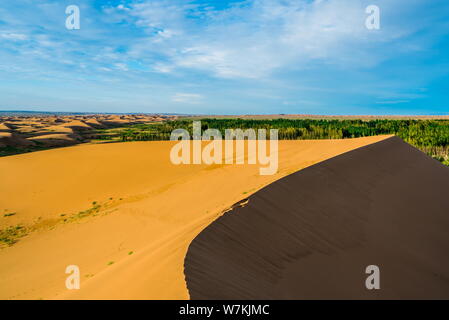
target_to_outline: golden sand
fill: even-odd
[[[0,158],[0,228],[21,224],[33,231],[13,245],[0,250],[0,299],[189,299],[184,279],[183,264],[188,245],[197,234],[233,204],[247,197],[262,187],[288,174],[350,150],[385,139],[386,136],[342,140],[279,141],[279,172],[271,176],[259,176],[259,165],[172,165],[168,155],[174,142],[137,142],[76,146]],[[65,268],[69,265],[78,265],[81,272],[81,290],[69,290],[65,289]],[[101,204],[100,208],[86,218],[77,218],[76,214]],[[15,212],[13,216],[4,217],[3,212]]]

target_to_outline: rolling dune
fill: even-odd
[[[385,136],[344,140],[279,141],[279,172],[272,176],[259,176],[259,165],[193,165],[175,166],[168,160],[172,142],[137,142],[91,145],[87,144],[0,158],[0,229],[22,224],[29,233],[11,246],[0,249],[0,299],[188,299],[183,266],[187,248],[196,235],[235,203],[245,198],[273,181],[306,167],[362,146],[383,140]],[[79,265],[81,273],[81,289],[69,291],[65,287],[65,267],[72,264]],[[15,215],[3,216],[11,211]]]
[[[34,144],[33,142],[25,139],[18,135],[14,133],[8,132],[0,132],[0,147],[4,147],[8,146],[12,147],[21,146],[29,146]]]
[[[244,206],[238,206],[212,223],[191,242],[185,261],[186,280],[191,299],[449,299],[449,236],[447,232],[449,225],[449,168],[395,137],[346,153],[297,172],[273,183],[252,195]],[[366,268],[372,265],[378,266],[380,271],[380,290],[368,290],[365,286]]]
[[[76,139],[81,137],[75,134],[64,134],[58,133],[60,134],[47,134],[36,136],[27,139],[35,142],[39,142],[45,145],[52,146],[67,146],[71,144],[75,144],[77,143]]]
[[[4,131],[9,132],[11,129],[9,125],[5,123],[0,123],[0,131]]]

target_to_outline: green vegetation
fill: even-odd
[[[4,217],[8,217],[16,215],[16,213],[14,212],[10,213],[8,213],[4,214]]]
[[[169,140],[172,129],[173,131],[173,126],[172,122],[154,122],[156,123],[142,124],[136,124],[131,126],[119,128],[109,129],[100,129],[96,131],[94,139],[101,141],[144,141],[165,140]]]
[[[111,261],[107,263],[107,265],[111,265],[114,264],[114,261]]]
[[[86,210],[82,211],[79,212],[73,215],[68,218],[63,220],[65,222],[70,222],[93,215],[94,215],[99,212],[102,206],[96,202],[95,201],[92,203],[92,207]]]
[[[223,135],[226,129],[278,129],[279,139],[284,140],[311,139],[341,139],[390,134],[396,135],[408,143],[420,149],[429,155],[445,164],[449,163],[449,120],[372,120],[368,121],[360,120],[325,120],[291,119],[258,120],[242,119],[201,119],[202,131],[209,129],[218,129]],[[171,132],[176,129],[186,129],[192,137],[192,120],[176,120],[159,123],[134,125],[127,128],[121,128],[118,134],[121,141],[140,141],[169,140]]]
[[[13,155],[27,153],[31,152],[40,151],[48,149],[51,147],[47,147],[38,145],[36,146],[18,147],[14,147],[10,146],[0,147],[0,157]]]
[[[79,212],[74,214],[59,214],[59,218],[53,218],[42,220],[42,217],[38,217],[36,221],[32,224],[26,226],[22,225],[12,226],[0,230],[0,248],[12,245],[19,241],[19,238],[23,237],[32,232],[43,229],[47,229],[51,230],[55,228],[55,226],[61,223],[65,223],[76,222],[84,218],[91,216],[95,216],[103,209],[107,208],[107,203],[102,205],[95,201],[94,201],[91,208]],[[5,213],[4,217],[12,216],[16,214],[14,211],[10,213]]]
[[[15,226],[11,226],[0,230],[0,247],[6,246],[10,246],[14,244],[18,241],[18,239],[24,236],[28,233],[27,229],[23,226],[21,225],[17,225]]]

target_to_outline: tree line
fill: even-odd
[[[278,136],[280,140],[317,139],[337,139],[354,138],[387,134],[396,135],[408,143],[418,148],[440,161],[449,165],[449,120],[338,120],[287,119],[260,120],[242,119],[201,119],[202,130],[217,129],[224,135],[225,129],[278,129]],[[186,129],[192,137],[192,120],[173,120],[160,123],[150,124],[140,124],[132,126],[120,132],[120,141],[142,141],[169,140],[171,132],[176,129]]]

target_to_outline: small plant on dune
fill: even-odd
[[[129,254],[127,255],[131,255],[135,252],[131,251],[127,253]]]
[[[72,215],[64,214],[65,213],[59,214],[59,218],[55,219],[42,220],[42,217],[38,217],[32,225],[26,227],[22,225],[12,226],[0,230],[0,248],[13,245],[22,237],[30,233],[43,228],[46,228],[50,230],[53,230],[59,222],[68,223],[73,222],[83,218],[91,216],[95,216],[99,213],[103,206],[96,201],[92,201],[92,207],[86,210],[77,213]],[[3,216],[8,217],[16,215],[16,212],[8,212],[5,208]],[[115,262],[110,262],[111,265]]]
[[[73,220],[77,218],[83,218],[99,212],[101,208],[101,205],[100,205],[95,202],[93,202],[93,207],[83,211],[78,212],[76,215],[72,216],[70,220]]]
[[[27,234],[27,231],[25,227],[21,225],[15,225],[17,226],[12,226],[8,227],[5,229],[0,230],[0,247],[3,246],[10,246],[16,243],[19,239]]]
[[[110,261],[106,264],[109,265],[115,264],[114,263],[114,261]]]
[[[16,215],[16,213],[14,212],[10,213],[8,213],[4,214],[4,217],[8,217]]]

